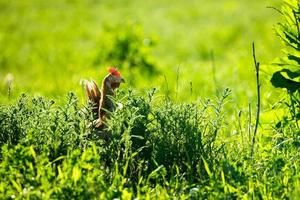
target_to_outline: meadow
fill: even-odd
[[[300,111],[299,88],[299,58],[300,34],[298,22],[300,18],[299,2],[295,0],[249,1],[221,0],[217,1],[193,0],[165,1],[79,0],[46,1],[36,0],[12,1],[0,0],[0,199],[7,199],[182,199],[296,199],[300,197],[299,154],[300,141],[298,120]],[[109,66],[117,66],[126,82],[117,91],[113,101],[124,105],[110,114],[106,124],[110,139],[106,141],[91,124],[93,117],[85,95],[83,84],[85,79],[93,79],[100,84]],[[255,70],[252,44],[255,44],[255,56],[259,64],[259,71]],[[256,77],[259,72],[259,84]]]

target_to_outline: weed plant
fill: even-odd
[[[226,140],[226,132],[230,131],[225,115],[222,110],[230,94],[230,90],[226,89],[216,101],[210,100],[201,100],[191,103],[176,103],[167,98],[160,98],[155,94],[155,90],[151,90],[145,95],[138,95],[133,91],[123,90],[118,92],[114,100],[124,105],[110,114],[105,131],[112,136],[107,140],[101,139],[99,131],[94,130],[90,125],[93,117],[88,107],[83,109],[78,104],[77,96],[70,92],[64,105],[58,105],[53,101],[39,97],[31,98],[23,94],[15,104],[0,107],[1,148],[0,167],[0,198],[61,199],[75,198],[79,199],[88,198],[156,198],[239,198],[243,197],[256,198],[275,197],[279,198],[297,195],[298,175],[299,154],[296,148],[287,147],[288,144],[276,146],[256,153],[255,162],[250,159],[250,146],[233,152],[231,139]]]

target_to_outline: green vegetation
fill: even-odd
[[[218,1],[209,3],[205,1],[161,1],[144,2],[140,1],[56,1],[50,2],[34,0],[12,1],[0,0],[0,73],[0,135],[0,199],[159,199],[296,199],[300,198],[299,107],[299,35],[300,5],[297,0],[288,0],[284,2],[244,1]],[[108,116],[105,132],[109,137],[103,140],[103,133],[90,125],[94,117],[86,102],[80,81],[93,76],[99,83],[109,65],[117,65],[126,81],[111,100],[122,105]],[[260,62],[261,102],[261,114],[257,135],[254,136],[256,106],[255,69],[250,45],[254,39],[256,46],[256,59]],[[284,55],[279,54],[280,42],[283,42]],[[274,32],[271,28],[279,21]]]
[[[133,87],[139,90],[150,89],[155,87],[166,93],[166,83],[164,75],[167,79],[169,90],[174,96],[174,91],[178,88],[177,99],[182,100],[194,100],[200,97],[210,97],[215,94],[212,67],[211,53],[214,53],[215,71],[217,85],[232,88],[234,92],[234,97],[241,106],[247,106],[249,98],[253,98],[255,89],[251,55],[251,42],[256,41],[259,61],[263,64],[267,64],[280,54],[280,45],[273,30],[274,25],[278,22],[279,14],[266,6],[280,7],[280,0],[267,1],[225,0],[210,2],[204,0],[187,2],[183,0],[173,2],[156,0],[147,2],[136,0],[130,1],[116,0],[112,1],[104,0],[87,0],[81,1],[71,0],[53,1],[49,2],[37,0],[14,1],[0,0],[0,79],[4,80],[7,73],[12,73],[14,77],[12,96],[16,100],[22,92],[46,96],[50,98],[59,98],[63,96],[69,91],[74,91],[83,103],[85,98],[83,92],[79,86],[80,79],[92,78],[100,82],[105,73],[108,66],[115,65],[121,70],[122,74],[127,80],[125,87]],[[0,81],[0,103],[7,103],[7,92],[4,81]],[[152,65],[159,72],[155,75],[148,75],[137,67]],[[267,92],[263,94],[267,102],[274,96],[269,94],[268,84],[264,84]],[[179,66],[179,82],[176,88],[177,72]],[[190,94],[190,81],[193,86],[193,95]],[[246,94],[244,88],[247,88]]]

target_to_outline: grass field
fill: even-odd
[[[296,199],[300,197],[299,156],[299,87],[293,92],[288,93],[282,89],[274,88],[270,81],[274,73],[285,65],[276,65],[287,52],[292,56],[294,70],[299,68],[299,47],[295,47],[296,51],[290,51],[275,30],[285,18],[277,10],[285,3],[281,0],[241,1],[229,0],[210,1],[200,0],[159,1],[89,0],[82,1],[76,0],[49,1],[35,0],[13,1],[0,0],[0,148],[0,199],[114,199],[150,199],[154,198],[165,199]],[[107,130],[112,138],[108,141],[103,140],[90,124],[93,117],[86,106],[86,97],[81,83],[86,79],[94,79],[100,84],[109,66],[116,66],[126,81],[117,92],[115,101],[123,103],[124,107],[113,112],[107,122]],[[260,63],[261,99],[261,110],[257,136],[254,136],[257,97],[255,73],[251,43],[255,41],[256,57]],[[289,20],[293,22],[283,30],[296,30],[299,18],[299,3],[295,0],[289,0],[296,11],[294,15],[284,6],[281,12],[291,14]],[[296,82],[299,78],[298,71],[284,75]],[[299,37],[294,40],[285,35],[292,44],[299,45]],[[288,81],[279,84],[293,84]]]
[[[1,44],[0,73],[2,79],[9,73],[14,74],[14,82],[13,97],[18,97],[20,93],[25,92],[57,98],[65,95],[67,91],[73,90],[82,98],[83,93],[79,86],[80,79],[92,77],[99,82],[106,72],[107,66],[120,63],[99,57],[102,53],[120,51],[111,47],[112,43],[119,37],[131,38],[133,45],[138,45],[139,51],[147,57],[159,71],[157,75],[147,76],[140,71],[134,75],[134,81],[130,81],[123,87],[133,87],[139,89],[164,88],[166,75],[171,92],[175,90],[177,72],[179,67],[179,85],[178,94],[182,100],[189,96],[189,83],[193,82],[194,92],[193,98],[211,96],[214,92],[214,86],[211,53],[213,52],[216,71],[216,79],[218,85],[230,87],[234,90],[237,97],[252,97],[255,90],[251,52],[251,42],[256,41],[258,50],[257,54],[262,64],[269,64],[280,52],[280,46],[273,31],[274,25],[278,22],[279,14],[266,6],[279,7],[280,1],[276,1],[256,1],[249,3],[245,1],[221,1],[216,2],[198,1],[178,1],[170,3],[169,1],[152,1],[147,3],[139,1],[55,1],[51,3],[44,1],[1,1],[1,31],[0,40]],[[1,92],[1,102],[5,102],[6,91],[2,80]],[[129,76],[127,68],[122,71],[125,78]],[[245,96],[245,86],[247,91]]]

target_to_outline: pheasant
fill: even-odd
[[[107,111],[112,112],[115,108],[115,106],[112,100],[111,100],[109,96],[114,96],[115,93],[114,90],[119,87],[121,83],[125,83],[124,79],[122,78],[120,73],[116,68],[112,67],[111,66],[108,70],[109,74],[105,76],[102,82],[101,90],[100,91],[95,81],[87,81],[85,86],[86,94],[88,98],[89,102],[93,104],[92,112],[96,115],[97,119],[92,123],[96,126],[95,127],[99,129],[103,129]]]

